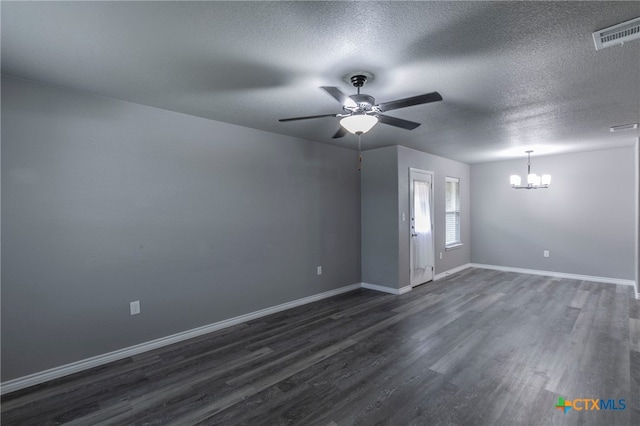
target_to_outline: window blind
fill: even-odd
[[[461,243],[460,238],[460,204],[459,187],[460,179],[458,178],[446,177],[445,198],[446,222],[446,237],[445,246],[451,246],[456,245]]]

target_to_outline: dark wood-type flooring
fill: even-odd
[[[1,425],[79,424],[264,425],[294,424],[299,425],[535,425],[640,425],[640,301],[633,299],[633,287],[477,269],[469,269],[436,282],[425,284],[399,297],[362,289],[245,323],[211,334],[3,396]],[[625,399],[625,410],[561,411],[554,408],[559,398]]]

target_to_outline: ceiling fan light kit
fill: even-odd
[[[282,122],[329,117],[340,117],[341,128],[334,134],[333,139],[343,137],[347,131],[360,136],[372,129],[378,122],[411,131],[421,125],[418,123],[382,114],[383,112],[442,100],[442,96],[437,92],[430,93],[413,97],[377,104],[374,97],[369,95],[360,93],[360,89],[369,80],[373,78],[372,73],[360,72],[350,77],[349,81],[357,90],[356,94],[348,96],[336,87],[322,86],[321,88],[341,104],[344,114],[326,114],[282,119],[278,120]]]
[[[534,151],[530,150],[526,152],[528,156],[527,167],[527,186],[521,186],[522,180],[519,175],[510,175],[510,183],[513,189],[538,189],[549,188],[551,181],[551,174],[545,174],[541,176],[531,172],[530,159],[530,154]]]
[[[367,132],[378,122],[378,118],[374,115],[360,114],[352,115],[345,117],[340,120],[340,125],[346,129],[350,133],[358,135],[363,134]]]

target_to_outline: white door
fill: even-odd
[[[434,268],[433,211],[432,207],[433,203],[433,173],[416,169],[410,169],[410,191],[410,254],[410,285],[415,286],[433,280]]]

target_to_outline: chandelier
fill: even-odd
[[[531,172],[530,154],[534,151],[530,150],[526,152],[528,156],[527,167],[527,186],[520,185],[522,181],[519,175],[510,175],[510,181],[512,188],[517,189],[534,189],[549,188],[551,180],[551,175],[546,174],[539,176]]]

